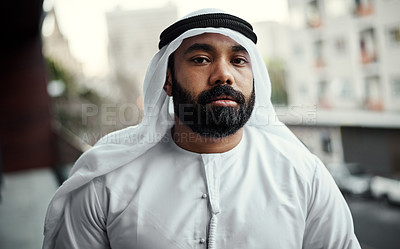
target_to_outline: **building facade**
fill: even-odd
[[[126,96],[121,96],[127,101],[132,101],[138,105],[142,102],[141,95],[144,78],[147,67],[152,57],[158,50],[159,35],[166,27],[170,23],[174,22],[177,18],[177,7],[171,3],[159,8],[136,10],[123,10],[117,9],[111,12],[108,12],[106,16],[108,33],[108,42],[109,62],[111,75],[122,90],[121,94]]]
[[[340,109],[382,111],[400,111],[400,100],[399,89],[400,76],[398,68],[400,64],[400,17],[397,12],[400,8],[400,0],[385,0],[381,1],[367,0],[300,0],[289,0],[291,27],[291,53],[288,62],[289,72],[289,99],[291,104],[314,104],[325,109]]]
[[[267,63],[271,58],[280,58],[284,63],[284,81],[288,99],[286,106],[276,105],[277,114],[312,152],[318,155],[325,164],[342,162],[359,163],[368,170],[378,173],[400,172],[399,148],[400,110],[399,84],[400,48],[400,16],[396,13],[400,8],[400,0],[288,0],[289,24],[257,23],[253,25],[260,39],[258,46]],[[270,75],[274,76],[274,70],[268,65]],[[273,91],[276,85],[272,81]]]

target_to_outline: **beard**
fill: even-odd
[[[189,127],[194,132],[202,136],[212,138],[223,138],[232,135],[242,128],[249,119],[253,110],[255,101],[254,82],[252,92],[248,99],[240,92],[235,90],[230,85],[218,85],[208,90],[203,91],[197,96],[197,100],[185,89],[181,85],[176,79],[174,75],[172,75],[172,94],[175,114],[183,124]],[[228,96],[239,104],[236,106],[214,106],[210,104],[215,98],[222,95]]]

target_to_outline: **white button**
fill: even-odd
[[[204,193],[201,197],[202,199],[206,199],[208,197],[207,194]]]
[[[207,241],[203,238],[200,238],[199,242],[201,243],[199,244],[203,244]]]

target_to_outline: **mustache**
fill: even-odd
[[[239,104],[245,104],[245,97],[241,92],[234,90],[231,86],[227,85],[218,85],[208,90],[206,90],[199,94],[198,99],[198,104],[203,105],[205,105],[209,103],[218,97],[222,95],[224,95],[230,98],[235,101]]]

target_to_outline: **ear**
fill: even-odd
[[[172,78],[170,68],[167,69],[166,81],[163,87],[164,91],[166,92],[168,96],[172,96]]]

